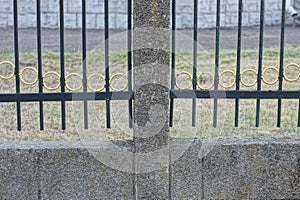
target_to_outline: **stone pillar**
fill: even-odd
[[[169,175],[168,171],[169,157],[169,149],[168,145],[169,133],[168,115],[169,103],[170,49],[170,32],[169,28],[170,18],[170,0],[134,0],[134,28],[133,35],[134,57],[134,80],[135,84],[134,119],[135,123],[134,128],[135,155],[134,164],[136,173],[135,178],[136,199],[169,199]]]

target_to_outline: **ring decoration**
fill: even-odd
[[[231,70],[226,70],[222,72],[221,71],[220,76],[219,83],[221,87],[223,87],[225,89],[229,89],[233,87],[236,83],[236,76],[235,72],[234,72]],[[231,84],[225,85],[223,79],[225,78],[223,78],[225,74],[230,74],[233,78],[233,82]]]
[[[270,85],[274,85],[279,81],[278,76],[279,78],[279,70],[276,68],[272,66],[273,67],[268,67],[265,69],[264,70],[262,74],[262,79],[265,84]],[[277,76],[276,76],[277,78],[273,81],[268,81],[266,78],[266,73],[269,71],[273,71],[275,72]]]
[[[200,74],[197,82],[197,86],[202,90],[209,90],[213,88],[214,84],[214,77],[212,73],[206,72],[204,72]],[[212,81],[211,85],[210,85],[207,87],[202,86],[201,83],[202,78],[203,80],[204,75],[209,75]]]
[[[80,90],[83,86],[83,80],[81,76],[82,75],[80,75],[77,73],[71,73],[67,75],[66,76],[65,81],[65,85],[68,90],[73,92],[76,91]],[[72,77],[76,77],[80,80],[80,84],[77,88],[73,88],[70,86],[68,80]]]
[[[110,78],[109,82],[110,86],[110,88],[114,91],[125,91],[123,90],[127,89],[128,85],[128,80],[126,76],[120,73],[118,73],[114,75]],[[125,85],[120,89],[115,88],[113,85],[113,81],[119,77],[123,79],[124,79]]]
[[[52,71],[50,72],[48,72],[43,75],[43,85],[46,90],[51,91],[55,91],[59,89],[60,87],[60,78],[61,78],[59,73]],[[45,81],[46,77],[51,76],[51,75],[54,76],[58,77],[57,78],[57,85],[53,87],[48,86]]]
[[[35,85],[38,81],[38,71],[33,67],[26,67],[22,69],[21,68],[19,75],[20,81],[25,85]],[[33,81],[30,82],[25,80],[24,77],[24,72],[27,72],[25,71],[34,73],[35,77]]]
[[[253,69],[247,69],[245,70],[241,73],[240,81],[241,79],[241,84],[246,87],[251,87],[255,85],[256,85],[257,81],[257,77],[252,83],[247,83],[245,80],[245,75],[250,72],[251,73],[255,75],[256,78],[258,75],[257,71],[256,71]]]
[[[191,88],[193,84],[193,80],[192,76],[189,72],[184,71],[180,72],[180,73],[176,75],[176,87],[180,89],[181,90],[189,89]],[[185,87],[179,84],[177,81],[180,76],[187,76],[189,83],[189,85]]]
[[[233,88],[237,81],[235,72],[231,70],[225,70],[219,73],[219,81],[218,83],[222,88],[227,89]],[[280,70],[275,67],[271,66],[265,68],[262,73],[261,80],[267,85],[276,85],[279,81],[279,71]],[[252,87],[256,85],[258,80],[257,78],[258,76],[258,72],[254,69],[246,69],[241,73],[240,78],[240,80],[241,84],[245,87]],[[193,84],[192,79],[193,75],[190,73],[186,71],[182,71],[176,75],[176,87],[181,90],[187,89],[191,89],[191,88]],[[285,66],[284,71],[284,79],[288,82],[295,82],[299,80],[300,78],[300,66],[297,64],[293,63]],[[209,90],[213,88],[214,84],[214,77],[212,73],[208,72],[204,72],[199,75],[198,76],[197,85],[200,90]],[[177,78],[184,75],[188,77],[188,85],[187,87],[183,87],[183,86],[179,84]],[[212,84],[207,87],[204,87],[201,82],[203,79],[203,75],[208,75],[211,79],[212,80]],[[295,77],[291,77],[287,75],[287,73],[291,68],[295,68],[297,72]],[[231,76],[233,77],[233,81],[225,84],[225,80],[224,77],[226,74]],[[269,73],[275,74],[277,78],[272,78],[272,80],[271,80],[267,78]],[[252,82],[247,82],[246,80],[247,76],[252,76],[254,77]]]
[[[105,78],[100,74],[93,74],[89,76],[87,82],[87,87],[93,92],[100,92],[104,90],[105,86]],[[103,84],[102,84],[101,88],[97,89],[98,88],[93,88],[91,85],[92,80],[96,79],[94,78],[98,78],[101,82],[102,81]]]
[[[12,62],[6,61],[0,63],[0,67],[1,69],[3,65],[6,65],[11,67],[12,69],[12,73],[10,75],[6,76],[4,76],[0,74],[0,78],[4,80],[8,80],[13,78],[15,74],[15,69],[14,71],[15,67],[15,66]]]
[[[46,90],[50,91],[54,91],[58,90],[61,86],[61,75],[54,71],[50,71],[43,74],[42,79],[43,86]],[[34,85],[38,82],[39,78],[38,70],[33,67],[25,67],[21,69],[18,75],[20,82],[26,85]],[[117,73],[110,77],[109,86],[112,91],[125,91],[128,87],[128,77],[121,73]],[[65,88],[72,92],[81,90],[83,87],[83,79],[81,75],[77,73],[71,73],[66,75],[65,82]],[[105,88],[106,81],[103,75],[99,74],[93,74],[88,77],[87,82],[87,86],[90,91],[95,92],[102,92]],[[222,88],[227,89],[233,88],[237,81],[235,72],[231,70],[225,70],[219,73],[219,81],[218,83]],[[182,71],[176,75],[176,79],[175,84],[177,88],[181,90],[192,89],[193,83],[193,75],[186,71]],[[279,70],[275,67],[271,66],[264,69],[262,73],[261,79],[265,84],[270,85],[276,85],[279,81]],[[254,69],[247,69],[241,72],[240,79],[241,84],[245,87],[252,87],[257,84],[258,78],[257,80],[258,72]],[[285,66],[283,73],[285,81],[290,82],[297,82],[300,78],[300,65],[292,63]],[[201,90],[209,90],[213,88],[214,84],[214,75],[209,72],[203,72],[197,76],[197,87]],[[8,61],[0,62],[0,79],[9,80],[15,77],[15,66],[12,62]],[[57,84],[53,86],[49,86],[49,83],[46,83],[45,79],[49,79],[50,76],[54,76],[57,81]],[[79,80],[80,84],[76,87],[70,87],[70,80],[71,78]],[[207,86],[203,85],[203,76],[208,76],[211,80],[211,84]],[[115,81],[119,80],[121,79],[124,84],[122,88],[118,88],[114,85]],[[5,66],[13,72],[5,76],[1,72]],[[233,77],[233,81],[227,84],[224,79],[225,75],[229,75]],[[246,81],[246,75],[250,75],[255,76],[254,80],[250,83]],[[34,79],[31,81],[26,80],[25,74],[34,74]],[[275,73],[277,77],[275,79],[269,80],[267,78],[270,73],[274,74]],[[288,75],[288,72],[293,68],[297,70],[294,76]],[[181,77],[185,77],[185,85],[184,85],[178,81]],[[96,88],[91,83],[101,83],[100,87]]]
[[[298,64],[292,63],[290,64],[286,66],[285,65],[284,72],[284,79],[288,82],[296,82],[300,77],[300,66]],[[288,69],[293,68],[291,67],[296,67],[298,72],[299,72],[297,76],[293,78],[287,76],[287,73]]]

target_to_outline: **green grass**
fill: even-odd
[[[16,131],[16,103],[0,103],[1,120],[0,133],[0,141],[18,141],[37,140],[50,141],[55,140],[70,141],[94,139],[112,140],[132,138],[132,131],[127,128],[128,120],[127,102],[112,102],[112,115],[113,129],[105,130],[105,102],[89,102],[89,131],[83,131],[82,102],[67,102],[67,131],[60,131],[61,115],[59,102],[52,103],[44,102],[45,131],[39,131],[39,103],[22,103],[22,132]],[[254,136],[277,136],[300,135],[300,131],[297,127],[299,100],[283,100],[282,127],[276,129],[277,115],[277,100],[261,100],[261,128],[255,128],[256,100],[240,100],[240,128],[234,128],[234,116],[235,100],[219,100],[219,128],[212,128],[213,110],[213,100],[197,100],[197,128],[191,127],[191,100],[175,100],[175,127],[171,129],[171,137],[230,137],[235,136],[239,137]],[[198,55],[198,69],[203,85],[209,85],[213,80],[200,73],[206,72],[214,73],[214,50],[200,51]],[[118,73],[127,74],[127,52],[114,51],[110,53],[110,69],[111,75]],[[95,73],[104,74],[104,53],[99,51],[92,51],[88,53],[87,65],[88,75]],[[176,55],[176,74],[185,71],[192,73],[193,55],[191,51],[178,51]],[[223,49],[220,53],[220,72],[227,70],[235,71],[236,59],[236,49]],[[60,72],[60,63],[59,52],[43,52],[43,74],[50,71]],[[81,57],[81,52],[65,53],[66,69],[66,74],[75,73],[82,74]],[[243,50],[241,60],[241,70],[250,69],[257,70],[258,58],[258,50]],[[279,49],[270,48],[264,50],[264,57],[263,68],[272,66],[279,68]],[[285,53],[285,65],[292,63],[300,64],[300,47],[287,46]],[[20,69],[29,66],[37,68],[37,55],[35,51],[31,53],[20,53]],[[15,79],[8,80],[0,80],[0,93],[15,93]],[[300,78],[297,82],[290,83],[285,80],[283,84],[285,90],[300,90]],[[28,86],[21,84],[21,91],[26,93],[31,92],[38,92],[38,85]],[[14,61],[14,55],[1,52],[0,61]],[[272,85],[262,84],[263,90],[278,90],[278,84]],[[1,75],[9,75],[13,70],[1,66],[0,71]],[[233,77],[227,74],[222,80],[227,85],[234,81]],[[184,76],[178,79],[180,85],[189,85],[188,79]],[[54,85],[58,82],[56,77],[48,77],[47,84]],[[246,82],[251,82],[257,78],[247,73],[244,78]],[[272,81],[277,77],[274,73],[268,72],[265,77]],[[292,77],[298,72],[293,68],[285,73]],[[80,83],[77,78],[69,83],[75,87]],[[29,73],[23,76],[29,81],[35,78]],[[241,87],[245,90],[256,90],[256,85],[252,87]],[[77,129],[81,130],[79,135]]]

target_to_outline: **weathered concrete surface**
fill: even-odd
[[[131,174],[121,172],[107,167],[93,158],[83,146],[79,143],[48,142],[44,143],[24,142],[22,143],[0,143],[0,171],[1,175],[0,182],[0,199],[68,199],[133,199],[132,178]]]
[[[136,199],[169,199],[169,175],[168,171],[169,161],[169,150],[168,146],[169,138],[169,122],[168,117],[169,101],[170,61],[170,33],[169,29],[170,15],[170,0],[147,0],[143,1],[134,1],[133,33],[134,61],[134,82],[135,89],[134,112],[134,126],[135,164],[136,182]]]
[[[275,138],[221,139],[211,152],[204,158],[198,157],[203,141],[199,139],[191,139],[193,142],[189,150],[179,159],[172,164],[171,177],[171,198],[180,200],[185,199],[292,199],[300,199],[300,136],[291,138]],[[19,142],[17,143],[0,143],[0,199],[111,199],[136,199],[133,195],[132,175],[114,170],[102,164],[93,158],[84,147],[79,143],[51,142]],[[168,177],[156,176],[146,176],[150,179],[142,179],[145,186],[153,181],[165,184]],[[150,190],[142,190],[149,199],[166,199],[165,196],[159,196],[160,191],[157,192]],[[137,198],[142,200],[143,193]],[[177,140],[179,145],[183,140]]]
[[[197,154],[201,146],[202,140],[195,140],[184,156],[173,164],[172,187],[173,199],[270,199],[300,199],[300,137],[294,138],[271,138],[249,139],[222,139],[207,156],[201,159]]]

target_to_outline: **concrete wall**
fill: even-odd
[[[87,28],[92,29],[104,29],[104,0],[87,0]],[[126,29],[127,25],[127,0],[110,0],[110,28],[115,29]],[[56,28],[59,26],[58,5],[59,0],[41,0],[42,12],[42,26],[46,28]],[[211,28],[215,26],[216,0],[199,0],[199,28]],[[35,0],[19,0],[19,24],[20,28],[36,27],[35,6]],[[191,28],[193,25],[193,0],[177,0],[177,27],[181,29],[186,28]],[[66,28],[81,28],[81,0],[65,0],[65,24]],[[238,0],[221,0],[222,4],[221,25],[227,27],[232,27],[237,26],[237,20]],[[260,0],[253,0],[249,1],[244,1],[244,20],[243,25],[250,26],[259,24],[259,16]],[[267,0],[265,18],[267,25],[279,24],[281,17],[281,0]],[[13,27],[12,0],[0,0],[0,28]]]
[[[166,176],[158,172],[155,176],[155,182],[168,182],[167,178],[171,177],[171,198],[180,200],[189,199],[300,199],[300,137],[292,138],[223,139],[222,139],[207,156],[203,158],[199,157],[199,153],[203,140],[194,139],[190,148],[183,156],[172,164],[171,171],[165,170]],[[106,166],[94,159],[80,143],[46,142],[33,142],[5,143],[1,142],[0,147],[0,199],[134,199],[133,174],[117,171]],[[145,175],[143,180],[139,180],[141,186],[137,184],[137,189],[151,184],[152,179]],[[147,193],[160,199],[166,198],[159,194],[160,190],[150,191],[148,188]],[[168,192],[168,184],[164,187]],[[179,139],[178,144],[183,143]]]

